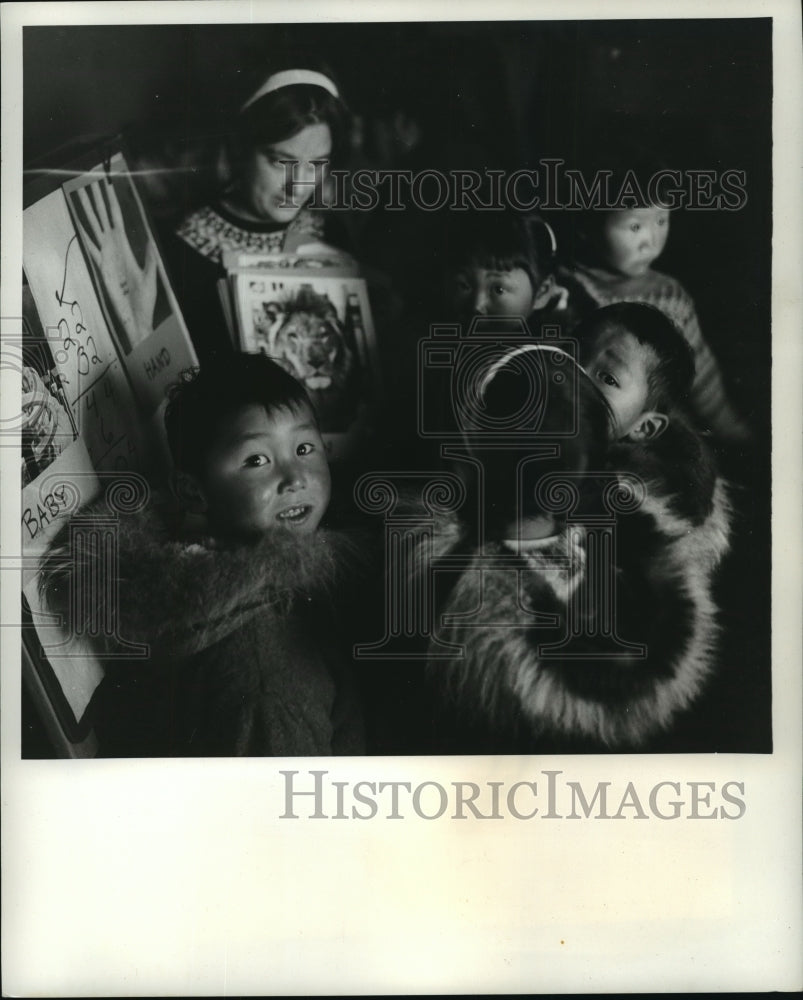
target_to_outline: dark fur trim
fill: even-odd
[[[609,467],[614,470],[626,470],[639,476],[647,485],[649,495],[654,498],[662,498],[673,513],[688,520],[695,526],[701,525],[712,513],[718,480],[715,458],[706,440],[692,428],[680,414],[672,414],[668,429],[656,439],[646,443],[619,442],[609,452]]]
[[[117,516],[118,572],[111,582],[104,576],[103,557],[89,532],[90,543],[78,552],[71,551],[69,525],[56,538],[43,562],[39,586],[47,606],[79,630],[87,621],[74,621],[76,613],[102,620],[108,603],[116,597],[116,634],[131,642],[148,643],[158,655],[189,656],[221,640],[256,614],[271,609],[285,615],[294,601],[332,591],[344,566],[356,560],[355,547],[343,534],[320,530],[310,535],[297,535],[289,531],[272,532],[256,544],[225,546],[210,539],[180,540],[170,532],[163,517],[153,507],[134,514]],[[98,502],[75,515],[91,525],[94,520],[111,516],[104,502]],[[78,587],[93,588],[89,600],[74,601]],[[102,652],[111,652],[114,644],[108,639]],[[117,586],[116,596],[109,584]]]
[[[642,510],[619,519],[616,559],[617,589],[622,639],[647,645],[647,659],[621,655],[611,661],[594,658],[594,640],[575,639],[569,650],[573,658],[544,659],[540,646],[563,638],[570,590],[564,571],[533,568],[522,559],[519,573],[484,567],[476,554],[469,569],[461,573],[439,613],[450,616],[451,624],[437,630],[438,639],[464,647],[463,658],[432,660],[429,673],[452,706],[459,724],[482,725],[504,738],[517,727],[539,736],[552,734],[591,740],[608,747],[636,747],[670,726],[677,713],[689,706],[699,694],[713,668],[718,627],[710,577],[727,549],[730,509],[724,485],[719,481],[713,491],[710,515],[698,524],[673,510],[672,498],[649,494]],[[436,527],[435,553],[447,555],[461,534],[454,518],[444,518]],[[556,567],[570,564],[568,531],[552,553]],[[554,616],[558,626],[532,624],[532,610]]]

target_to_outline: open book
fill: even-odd
[[[261,352],[275,359],[304,384],[318,416],[330,459],[337,460],[354,454],[368,428],[370,408],[378,392],[378,368],[375,333],[366,284],[353,257],[322,243],[300,246],[295,252],[261,255],[248,252],[227,251],[222,258],[228,275],[219,282],[220,297],[234,345],[245,351]]]

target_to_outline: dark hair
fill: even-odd
[[[628,136],[607,135],[600,138],[591,137],[585,153],[581,152],[572,165],[580,171],[586,190],[596,192],[590,205],[575,205],[575,210],[564,218],[561,230],[561,244],[568,258],[593,261],[599,252],[598,244],[604,223],[611,213],[653,207],[664,189],[653,184],[653,178],[667,169],[667,164],[657,153]],[[600,188],[595,187],[596,179],[600,179]]]
[[[652,408],[667,410],[684,405],[687,401],[695,371],[694,356],[691,348],[676,325],[659,309],[646,303],[620,302],[596,310],[587,316],[573,331],[573,335],[580,343],[583,357],[590,348],[595,338],[604,328],[617,327],[633,335],[639,343],[650,348],[656,357],[648,373],[648,393],[647,404]]]
[[[667,169],[667,164],[656,152],[628,136],[617,138],[609,135],[590,147],[591,152],[580,155],[579,168],[584,184],[589,190],[593,189],[597,175],[601,175],[600,197],[603,203],[587,208],[580,206],[575,214],[575,223],[580,237],[597,234],[611,211],[624,211],[637,208],[649,208],[657,203],[655,195],[660,196],[661,190],[656,190],[652,179]],[[608,209],[603,206],[607,203],[611,205]]]
[[[238,174],[245,159],[257,148],[272,145],[293,137],[310,125],[322,123],[329,126],[332,140],[331,162],[336,162],[344,153],[348,145],[350,115],[344,102],[322,87],[310,84],[293,84],[268,93],[259,98],[238,114],[228,144],[228,152],[233,173]],[[323,74],[331,78],[331,73],[326,69]]]
[[[183,371],[179,382],[170,387],[164,419],[170,451],[177,469],[195,473],[201,472],[211,442],[225,420],[243,407],[251,404],[262,405],[269,417],[280,410],[293,410],[306,405],[313,409],[304,387],[288,372],[273,360],[262,354],[233,353],[215,361],[214,365]]]
[[[558,454],[529,461],[524,469],[521,495],[517,498],[505,495],[493,497],[487,519],[491,531],[503,528],[515,517],[545,513],[536,493],[538,482],[549,473],[581,473],[588,469],[602,468],[609,444],[608,431],[612,415],[608,403],[598,388],[573,359],[556,351],[530,351],[518,355],[500,368],[482,393],[484,416],[494,419],[504,419],[513,413],[528,412],[531,406],[534,416],[531,440],[522,439],[522,448],[489,450],[483,456],[486,480],[510,486],[511,463],[520,463],[530,445],[534,451],[543,444],[557,446]],[[515,443],[515,434],[509,439]]]
[[[505,271],[520,268],[528,273],[534,293],[555,268],[556,249],[552,230],[539,215],[524,215],[510,210],[503,212],[475,212],[465,216],[456,216],[449,228],[446,260],[448,270],[453,273],[468,267]]]

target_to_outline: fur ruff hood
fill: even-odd
[[[254,545],[226,545],[209,537],[183,538],[171,531],[167,518],[154,506],[129,514],[113,513],[103,499],[78,512],[52,544],[41,566],[40,589],[48,609],[60,614],[71,629],[97,637],[100,654],[121,656],[127,643],[146,643],[155,657],[189,657],[222,640],[257,614],[287,615],[294,603],[334,592],[341,575],[356,563],[356,546],[341,533],[321,530],[305,536],[283,531],[272,532]],[[71,527],[81,526],[79,542]]]
[[[609,660],[598,657],[599,639],[574,635],[560,653],[545,658],[542,647],[568,635],[569,605],[593,616],[600,595],[587,578],[587,540],[582,526],[571,526],[558,535],[521,550],[517,570],[492,568],[476,551],[468,550],[469,567],[461,571],[441,608],[437,640],[462,647],[462,656],[431,658],[427,670],[458,721],[504,736],[515,732],[588,741],[609,748],[635,749],[670,727],[677,714],[694,703],[714,666],[718,631],[717,610],[711,592],[712,574],[728,547],[731,510],[724,484],[717,480],[708,515],[701,520],[680,517],[671,498],[649,493],[641,509],[618,520],[614,573],[617,603],[616,629],[621,638],[645,644],[647,657],[621,654]],[[465,546],[465,531],[451,514],[436,522],[431,552],[434,564]],[[501,542],[494,554],[513,554]],[[540,626],[533,613],[545,615]]]

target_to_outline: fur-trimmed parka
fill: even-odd
[[[638,510],[617,516],[610,588],[589,573],[590,545],[599,546],[582,519],[551,537],[529,541],[489,541],[480,555],[469,529],[451,514],[436,520],[430,563],[437,569],[458,557],[469,563],[458,571],[435,573],[436,641],[460,647],[461,652],[430,657],[427,669],[440,708],[435,745],[443,752],[560,752],[649,748],[652,740],[670,730],[678,715],[695,703],[714,667],[718,627],[711,576],[727,549],[731,514],[725,484],[712,475],[706,487],[704,472],[684,490],[671,487],[672,478],[650,469],[643,456],[619,450],[617,460],[639,464],[647,495]],[[625,650],[602,633],[612,594],[615,598],[615,638],[644,648]]]
[[[339,533],[322,530],[306,536],[275,530],[255,544],[228,545],[210,538],[179,536],[155,506],[130,514],[112,513],[102,500],[74,516],[73,528],[58,536],[45,561],[40,585],[47,605],[74,628],[86,630],[90,618],[106,627],[92,630],[107,673],[89,708],[105,756],[320,755],[362,752],[361,720],[339,645],[332,597],[345,566],[354,563],[354,547]],[[117,556],[109,557],[109,546],[93,528],[111,522]],[[146,657],[130,657],[130,643],[147,644]]]

